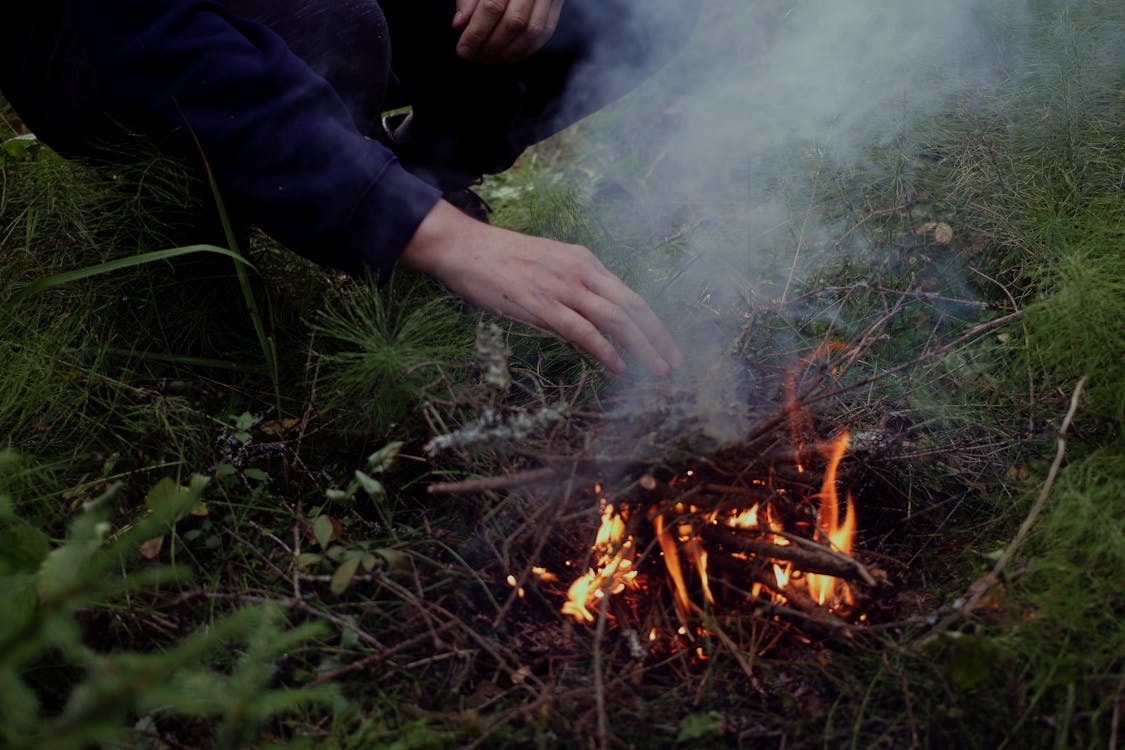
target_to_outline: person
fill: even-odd
[[[137,132],[176,154],[205,161],[230,212],[319,264],[384,279],[396,263],[431,275],[470,303],[535,327],[553,330],[618,374],[628,367],[617,346],[654,374],[663,375],[683,361],[677,346],[650,306],[583,247],[506,230],[473,218],[474,198],[468,187],[511,166],[524,149],[622,95],[665,61],[684,41],[694,19],[694,3],[669,0],[276,0],[39,0],[6,9],[5,17],[23,36],[10,34],[0,55],[0,91],[39,139],[65,156],[120,159],[122,141]],[[380,114],[408,107],[409,116],[387,128]]]

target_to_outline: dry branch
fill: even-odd
[[[1036,500],[1017,533],[993,568],[970,586],[964,598],[954,605],[954,610],[935,625],[932,629],[918,644],[924,646],[940,635],[959,619],[970,615],[979,605],[984,596],[999,583],[1004,570],[1038,518],[1050,494],[1065,455],[1066,435],[1076,413],[1087,377],[1083,376],[1078,382],[1072,395],[1067,413],[1058,431],[1056,453],[1045,480]]]
[[[700,533],[705,541],[719,545],[727,549],[750,553],[759,557],[789,561],[805,572],[824,574],[848,580],[862,580],[870,584],[876,583],[874,577],[857,561],[841,553],[829,550],[813,543],[809,546],[794,544],[780,545],[749,538],[744,533],[714,525],[705,525]]]
[[[970,614],[979,604],[984,595],[1000,581],[1000,576],[1014,555],[1019,546],[1030,531],[1042,510],[1053,486],[1065,454],[1067,432],[1075,415],[1086,380],[1084,375],[1077,384],[1072,396],[1068,410],[1057,435],[1057,446],[1056,453],[1043,486],[1036,500],[1017,533],[991,571],[975,582],[969,589],[966,602],[960,611],[965,615]]]
[[[834,631],[850,628],[849,624],[823,607],[798,587],[792,586],[780,587],[773,572],[760,562],[754,561],[744,561],[728,557],[716,556],[709,559],[709,565],[714,564],[716,570],[747,578],[762,585],[766,589],[777,595],[783,596],[792,612],[805,621]],[[770,609],[780,612],[784,609],[775,603]]]
[[[551,480],[558,476],[557,469],[546,467],[511,474],[463,480],[451,482],[443,482],[433,483],[427,486],[427,493],[432,494],[444,494],[471,493],[510,488],[530,484]]]

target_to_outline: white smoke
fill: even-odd
[[[717,305],[745,303],[746,290],[769,284],[768,298],[815,270],[800,257],[768,258],[755,250],[758,238],[783,225],[794,235],[791,254],[799,244],[829,246],[843,229],[825,225],[809,214],[796,216],[778,189],[799,159],[778,160],[778,154],[818,155],[838,166],[864,163],[872,149],[886,145],[946,107],[959,92],[982,89],[1002,79],[1016,61],[1023,39],[996,40],[995,27],[1022,28],[1025,0],[707,0],[690,45],[646,86],[648,98],[669,94],[664,106],[678,114],[672,119],[630,131],[635,139],[652,139],[650,151],[667,155],[660,171],[673,177],[650,187],[649,200],[663,212],[679,204],[718,214],[719,227],[687,250],[690,266],[666,301],[674,307],[662,309],[662,299],[651,300],[665,320],[682,320],[684,297],[706,291]],[[700,409],[715,411],[730,377],[719,364],[728,343],[690,334],[680,338],[689,355],[684,380],[698,384]],[[725,441],[737,437],[740,424],[715,423],[715,436]]]

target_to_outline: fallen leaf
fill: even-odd
[[[285,433],[301,421],[296,418],[286,418],[279,420],[270,420],[262,423],[259,427],[260,431],[266,435],[273,436]]]
[[[934,241],[939,244],[943,245],[947,245],[951,243],[954,235],[952,227],[948,224],[943,222],[936,223],[934,230]]]
[[[157,558],[162,550],[163,542],[163,536],[148,539],[138,546],[138,552],[145,560],[152,560]]]

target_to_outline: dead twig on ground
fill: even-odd
[[[984,595],[1000,582],[1000,577],[1037,520],[1053,487],[1065,455],[1066,435],[1076,413],[1086,380],[1084,375],[1078,382],[1071,398],[1069,407],[1056,438],[1057,444],[1056,453],[1048,472],[1046,479],[1032,507],[1017,533],[991,571],[974,583],[967,593],[965,602],[961,609],[962,614],[966,616],[976,609]]]
[[[552,480],[558,476],[558,471],[550,466],[511,474],[462,480],[449,482],[439,482],[428,485],[426,490],[430,494],[445,494],[474,493],[500,489],[505,489]]]
[[[1000,583],[1002,574],[1040,515],[1053,487],[1065,455],[1066,436],[1077,410],[1087,378],[1083,376],[1078,382],[1071,397],[1068,410],[1058,431],[1056,452],[1043,485],[1025,520],[993,568],[971,585],[960,603],[955,603],[953,611],[935,625],[931,632],[920,641],[920,646],[929,643],[961,618],[967,617],[979,606],[985,595]]]

